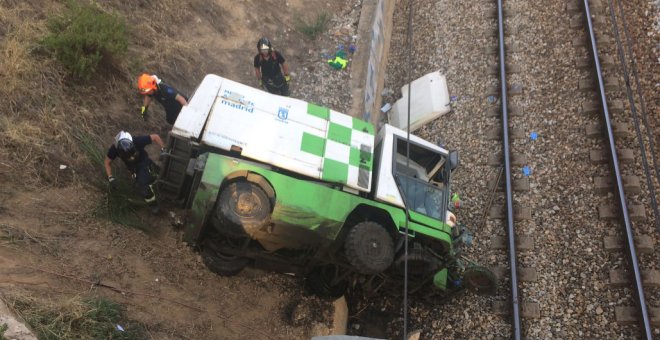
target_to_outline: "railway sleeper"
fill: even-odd
[[[590,159],[593,164],[607,164],[610,160],[609,156],[609,152],[605,150],[590,150]],[[634,153],[632,149],[629,149],[618,149],[617,155],[620,162],[626,164],[632,164],[634,161]]]
[[[609,273],[609,285],[613,287],[624,287],[628,286],[631,282],[631,275],[629,271],[618,269],[612,269]],[[660,288],[660,271],[656,270],[641,270],[641,275],[643,286],[646,288]]]
[[[648,235],[637,235],[634,240],[635,246],[637,253],[642,254],[653,254],[654,250],[654,245],[652,237]],[[618,236],[604,236],[604,247],[606,251],[614,252],[615,251],[622,251],[624,248],[624,243],[622,238]]]
[[[601,113],[601,103],[598,101],[591,101],[582,104],[581,108],[583,113],[587,114],[596,113]],[[619,100],[612,100],[608,105],[608,111],[611,113],[622,113],[624,109],[623,102]]]
[[[581,13],[583,13],[583,7],[580,2],[568,1],[565,8],[570,15]],[[590,9],[591,13],[603,13],[605,10],[605,8],[600,1],[595,1],[591,0],[589,4],[590,4]]]
[[[609,177],[594,177],[594,183],[597,193],[603,195],[611,192],[614,190],[614,186],[612,178],[608,176]],[[634,175],[632,176],[622,176],[623,185],[626,193],[640,193],[641,189],[640,178]]]
[[[521,166],[527,163],[527,158],[525,154],[517,153],[511,153],[511,165]],[[488,164],[494,166],[498,166],[502,165],[503,161],[503,156],[501,152],[498,152],[493,154],[489,157]]]
[[[521,72],[521,68],[517,65],[506,63],[505,68],[506,74],[512,74],[519,73]],[[499,64],[492,64],[490,65],[489,65],[487,70],[487,74],[492,75],[498,75],[500,70],[500,68]]]
[[[533,237],[527,236],[516,236],[516,250],[522,251],[533,250],[535,245]],[[508,248],[508,238],[505,236],[491,236],[491,249],[498,250],[503,250]]]
[[[573,29],[584,29],[585,25],[584,16],[583,14],[577,14],[572,17],[571,18],[569,22],[569,27]],[[605,25],[607,22],[605,18],[599,15],[592,17],[592,23],[594,24],[601,25]]]
[[[517,271],[519,281],[524,282],[538,282],[538,276],[537,272],[535,268],[518,266]],[[505,266],[497,265],[499,266],[493,266],[491,269],[495,275],[498,281],[501,281],[507,278],[509,273],[509,268]]]
[[[520,221],[525,220],[531,220],[532,218],[531,208],[527,206],[523,205],[518,205],[514,204],[513,209],[513,218]],[[506,219],[506,210],[504,204],[493,204],[490,209],[489,214],[490,219]]]
[[[508,88],[508,94],[512,96],[517,95],[523,94],[523,86],[520,84],[511,84]],[[500,86],[498,85],[492,85],[487,89],[486,94],[490,96],[499,96],[500,94]]]
[[[620,138],[630,137],[632,134],[629,123],[618,123],[614,122],[616,123],[612,123],[612,129],[615,137],[622,137]],[[586,130],[587,137],[592,138],[596,138],[602,136],[604,131],[604,126],[600,123],[594,123],[587,126],[585,130]]]
[[[615,316],[617,323],[624,325],[633,325],[639,323],[639,313],[637,307],[624,306],[615,307]],[[653,307],[648,309],[649,319],[651,327],[660,327],[660,308]]]
[[[602,205],[598,207],[599,218],[605,220],[611,220],[619,218],[620,215],[618,209],[615,205]],[[629,216],[632,221],[646,221],[646,213],[644,205],[638,205],[628,204],[628,210]]]
[[[514,191],[526,192],[530,191],[530,183],[528,178],[513,179],[513,185],[512,187]],[[494,188],[496,184],[497,179],[492,179],[487,182],[487,188]],[[499,185],[495,189],[498,191],[504,191],[504,181],[499,181]]]
[[[539,303],[535,302],[520,302],[520,315],[525,318],[537,319],[541,317],[540,312],[540,307]],[[511,314],[511,302],[507,301],[493,301],[492,307],[494,314],[504,316]]]
[[[519,105],[515,104],[510,104],[507,108],[508,115],[512,117],[521,116],[522,116],[524,112],[523,108]],[[488,114],[493,117],[501,117],[501,107],[498,105],[493,107],[488,110]]]

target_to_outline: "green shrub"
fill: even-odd
[[[6,340],[5,333],[8,329],[8,325],[6,323],[2,323],[4,324],[0,325],[0,340]]]
[[[315,39],[318,35],[326,30],[327,23],[329,22],[330,18],[327,12],[322,12],[317,15],[316,19],[308,23],[301,19],[298,15],[295,20],[295,26],[297,30],[305,35],[311,39]]]
[[[102,61],[108,62],[120,60],[120,57],[127,51],[127,40],[126,25],[123,19],[116,14],[103,13],[98,7],[90,3],[84,4],[73,0],[69,0],[64,14],[60,17],[53,17],[48,20],[48,26],[50,33],[41,41],[42,45],[53,52],[58,60],[77,78],[87,79],[96,72],[97,68]]]

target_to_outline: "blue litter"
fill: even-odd
[[[530,137],[531,140],[536,140],[538,138],[538,134],[535,132],[531,132]]]
[[[528,177],[530,176],[532,172],[531,168],[527,167],[529,166],[524,166],[522,169],[522,171],[524,175],[524,176]]]
[[[339,44],[337,47],[338,50],[342,51],[344,50],[344,46],[343,44]]]
[[[451,95],[450,100],[453,102],[457,101],[458,97],[456,96],[452,96]]]
[[[348,50],[350,53],[354,53],[355,52],[357,48],[356,45],[352,44],[350,44],[348,48]]]
[[[497,101],[497,98],[496,97],[491,95],[492,96],[488,96],[487,99],[489,103],[493,103]]]
[[[117,324],[116,326],[117,330],[124,332],[125,331],[123,327],[121,325]]]

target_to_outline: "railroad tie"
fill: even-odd
[[[511,153],[511,161],[512,165],[521,166],[527,163],[527,158],[525,154],[515,153]],[[503,156],[501,152],[496,152],[489,157],[487,165],[498,166],[503,163]]]
[[[621,123],[613,122],[612,125],[612,129],[615,137],[619,137],[623,138],[626,137],[630,137],[632,134],[629,123]],[[596,138],[602,136],[604,131],[604,126],[600,123],[592,123],[586,127],[586,131],[587,137],[592,138]]]
[[[524,282],[538,282],[538,275],[536,269],[532,267],[527,267],[517,266],[518,273],[517,271],[519,281]],[[505,266],[498,265],[491,267],[492,272],[494,273],[498,281],[502,281],[507,278],[508,278],[508,274],[510,270],[509,268]]]
[[[514,191],[528,192],[530,189],[530,183],[528,178],[520,178],[518,179],[513,179],[513,185],[512,187]],[[487,183],[487,188],[492,188],[495,186],[497,179],[490,179]],[[499,186],[495,189],[498,191],[504,191],[504,181],[499,181]]]
[[[613,220],[619,218],[619,212],[615,205],[606,204],[598,207],[599,218],[603,220]],[[646,221],[646,216],[645,207],[642,205],[637,205],[629,204],[628,207],[630,219],[633,221]]]
[[[609,152],[604,150],[590,150],[590,159],[593,164],[607,164],[610,160],[609,156]],[[619,149],[617,153],[618,158],[619,162],[626,164],[630,164],[634,162],[634,153],[632,149]]]
[[[654,246],[653,239],[648,235],[636,235],[634,241],[635,247],[638,254],[652,254],[654,251]],[[605,250],[611,252],[624,250],[624,246],[623,239],[618,236],[605,236],[603,241]]]
[[[609,193],[614,190],[613,181],[611,177],[607,176],[608,177],[594,177],[594,184],[596,188],[597,193],[601,194],[601,195]],[[626,193],[641,193],[641,186],[639,176],[622,176],[623,185]]]
[[[516,249],[520,251],[534,250],[534,239],[529,236],[516,236]],[[508,238],[504,236],[491,236],[491,249],[498,250],[508,249]]]
[[[520,302],[520,315],[525,318],[537,319],[541,317],[540,312],[540,307],[539,303],[535,302]],[[494,314],[503,316],[511,314],[511,302],[507,301],[493,301],[492,307]]]
[[[627,286],[632,282],[631,277],[629,272],[625,270],[616,269],[612,269],[609,273],[609,286],[621,288]],[[642,283],[645,288],[656,288],[660,287],[660,271],[656,270],[641,270]]]
[[[624,325],[632,325],[638,323],[638,316],[639,312],[637,307],[619,306],[615,308],[615,316],[617,323]],[[656,327],[660,327],[660,308],[655,308],[651,307],[653,308],[648,308],[649,317],[651,326]]]

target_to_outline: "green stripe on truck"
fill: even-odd
[[[324,157],[326,139],[304,132],[303,135],[301,145],[301,150],[308,153],[321,157]]]
[[[329,109],[324,107],[319,106],[311,103],[308,103],[307,109],[307,113],[325,120],[329,120]]]

